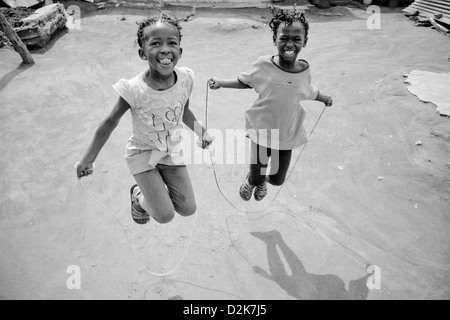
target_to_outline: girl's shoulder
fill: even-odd
[[[119,87],[123,89],[124,90],[133,90],[133,88],[139,87],[140,83],[144,80],[143,79],[145,72],[142,72],[130,78],[122,78],[116,82],[116,83],[112,86],[117,88]]]
[[[298,61],[299,67],[300,67],[302,71],[304,71],[308,69],[309,69],[310,65],[309,64],[306,60],[302,59],[299,59]]]
[[[130,78],[123,78],[118,81],[129,87],[134,87],[138,85],[144,80],[145,76],[145,71],[144,71]]]
[[[263,55],[265,56],[260,56],[255,62],[255,64],[268,63],[266,62],[271,63],[272,56],[270,55]]]
[[[272,56],[270,55],[264,55],[266,56],[261,56],[256,60],[252,63],[252,67],[254,70],[258,70],[266,68],[266,67],[271,65],[273,63],[271,62]]]
[[[185,66],[181,66],[179,67],[175,67],[176,70],[179,74],[188,76],[190,78],[193,80],[195,76],[194,71],[190,68]]]
[[[191,93],[194,85],[194,78],[195,78],[193,70],[191,68],[184,66],[180,66],[182,67],[175,67],[175,71],[177,75],[180,80],[178,81],[177,81],[182,88],[187,88],[189,92],[190,93]]]

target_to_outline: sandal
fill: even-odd
[[[254,197],[256,201],[261,201],[267,194],[267,187],[266,182],[264,182],[260,185],[256,186],[254,193]]]
[[[150,216],[139,204],[136,198],[139,194],[140,192],[139,190],[135,197],[134,194],[133,196],[135,188],[139,186],[136,184],[131,187],[130,191],[131,205],[131,214],[134,221],[139,224],[145,224],[150,221]]]
[[[248,201],[251,199],[255,186],[250,185],[250,184],[247,177],[242,184],[240,188],[239,193],[241,197],[243,200]]]

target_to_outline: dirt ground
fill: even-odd
[[[282,189],[271,187],[267,198],[261,203],[240,201],[238,190],[247,169],[245,164],[216,165],[217,187],[212,166],[207,162],[189,166],[198,205],[197,215],[187,218],[177,217],[168,225],[149,224],[142,226],[133,223],[130,216],[129,189],[134,182],[123,159],[125,144],[131,132],[131,118],[126,115],[98,157],[94,175],[78,181],[73,167],[88,146],[96,127],[111,109],[117,98],[111,85],[121,78],[131,78],[147,66],[138,56],[135,42],[136,22],[150,12],[120,8],[82,15],[81,28],[63,31],[47,49],[32,53],[37,64],[30,66],[21,65],[21,57],[10,48],[0,50],[0,133],[3,138],[0,147],[0,299],[132,299],[161,300],[169,299],[222,300],[368,299],[373,300],[420,299],[450,299],[450,293],[450,159],[450,119],[438,116],[434,104],[422,102],[408,92],[403,76],[414,69],[448,73],[450,45],[448,38],[429,28],[418,28],[401,13],[401,9],[382,8],[381,29],[371,30],[365,26],[369,13],[355,7],[337,7],[309,14],[310,27],[309,42],[300,55],[311,63],[312,82],[334,98],[334,106],[325,111],[301,157],[298,149],[293,154],[292,173]],[[199,10],[193,20],[183,23],[183,56],[179,63],[193,69],[197,78],[190,104],[199,119],[204,119],[206,102],[206,80],[212,76],[231,78],[251,68],[251,63],[262,55],[275,53],[267,23],[268,10],[206,10]],[[208,127],[220,130],[244,128],[243,113],[256,97],[253,91],[225,89],[208,93]],[[307,102],[307,129],[311,130],[323,108],[319,103]],[[184,15],[189,12],[177,8],[171,14]]]

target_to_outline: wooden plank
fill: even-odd
[[[34,60],[26,47],[16,33],[12,27],[8,22],[2,13],[0,11],[0,29],[5,33],[7,37],[13,45],[14,49],[21,55],[22,59],[25,64],[35,64]]]

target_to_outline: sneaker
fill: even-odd
[[[267,194],[267,187],[266,182],[263,182],[263,183],[255,187],[254,197],[256,201],[261,201]]]
[[[252,196],[253,192],[254,186],[250,185],[249,181],[248,183],[248,178],[246,178],[242,184],[239,191],[241,198],[246,201],[249,201]]]
[[[130,191],[131,203],[131,214],[134,221],[139,224],[144,224],[150,221],[150,216],[140,205],[137,198],[141,192],[137,184],[136,184],[131,187]]]

